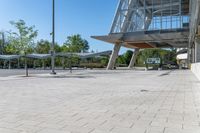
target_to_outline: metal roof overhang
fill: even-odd
[[[104,52],[92,53],[59,53],[55,55],[62,57],[67,57],[76,56],[82,58],[82,59],[95,57],[100,56],[109,55],[113,52],[111,51],[102,51]]]
[[[102,51],[104,52],[93,53],[81,55],[79,56],[84,59],[87,58],[97,57],[109,55],[113,52],[111,51]]]
[[[172,31],[167,30],[163,31],[153,31],[139,32],[121,33],[113,33],[108,35],[102,36],[92,36],[92,38],[106,42],[114,44],[121,44],[125,47],[130,48],[161,48],[178,47],[176,48],[183,47],[187,47],[188,45],[188,41],[189,29],[177,29]]]
[[[13,60],[18,59],[22,56],[18,55],[0,55],[0,59],[5,60]]]
[[[51,55],[49,54],[30,54],[26,55],[27,58],[40,59],[47,59],[51,57]]]

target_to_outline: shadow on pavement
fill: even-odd
[[[158,76],[160,77],[170,75],[171,72],[175,70],[171,70],[171,71],[164,73]]]

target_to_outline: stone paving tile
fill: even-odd
[[[71,132],[59,130],[51,129],[44,129],[38,132],[36,133],[71,133]]]
[[[109,71],[92,70],[88,71],[80,71],[66,77],[54,78],[55,77],[44,78],[46,77],[22,78],[0,80],[0,133],[200,133],[200,82],[189,70],[183,71],[182,70],[172,71],[169,75],[163,76],[159,76],[168,71],[137,71],[125,70]]]
[[[0,128],[0,133],[19,133],[19,130],[12,129],[6,128]]]
[[[166,128],[164,132],[165,133],[199,133],[200,131],[199,129],[194,129],[196,128],[192,129],[180,129],[170,128]]]

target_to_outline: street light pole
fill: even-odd
[[[52,38],[51,53],[51,66],[52,72],[50,73],[55,75],[56,74],[55,69],[55,48],[54,50],[55,42],[55,0],[52,0],[52,7],[53,5],[52,10]]]
[[[2,54],[4,54],[5,40],[5,33],[4,32],[0,32],[1,38],[0,50],[0,54],[4,55]]]

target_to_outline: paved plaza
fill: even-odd
[[[25,70],[23,69],[9,69],[11,70],[7,69],[0,69],[0,77],[6,77],[16,75],[24,75],[25,74]],[[29,74],[33,75],[31,74],[46,74],[50,73],[50,70],[46,69],[47,70],[39,69],[30,69],[28,70]],[[68,70],[66,70],[55,70],[58,72],[64,72]]]
[[[190,70],[164,71],[148,71],[120,70],[116,71],[94,70],[79,71],[73,74],[68,73],[53,77],[46,75],[38,75],[27,78],[17,76],[0,78],[0,133],[200,133],[200,83]]]

